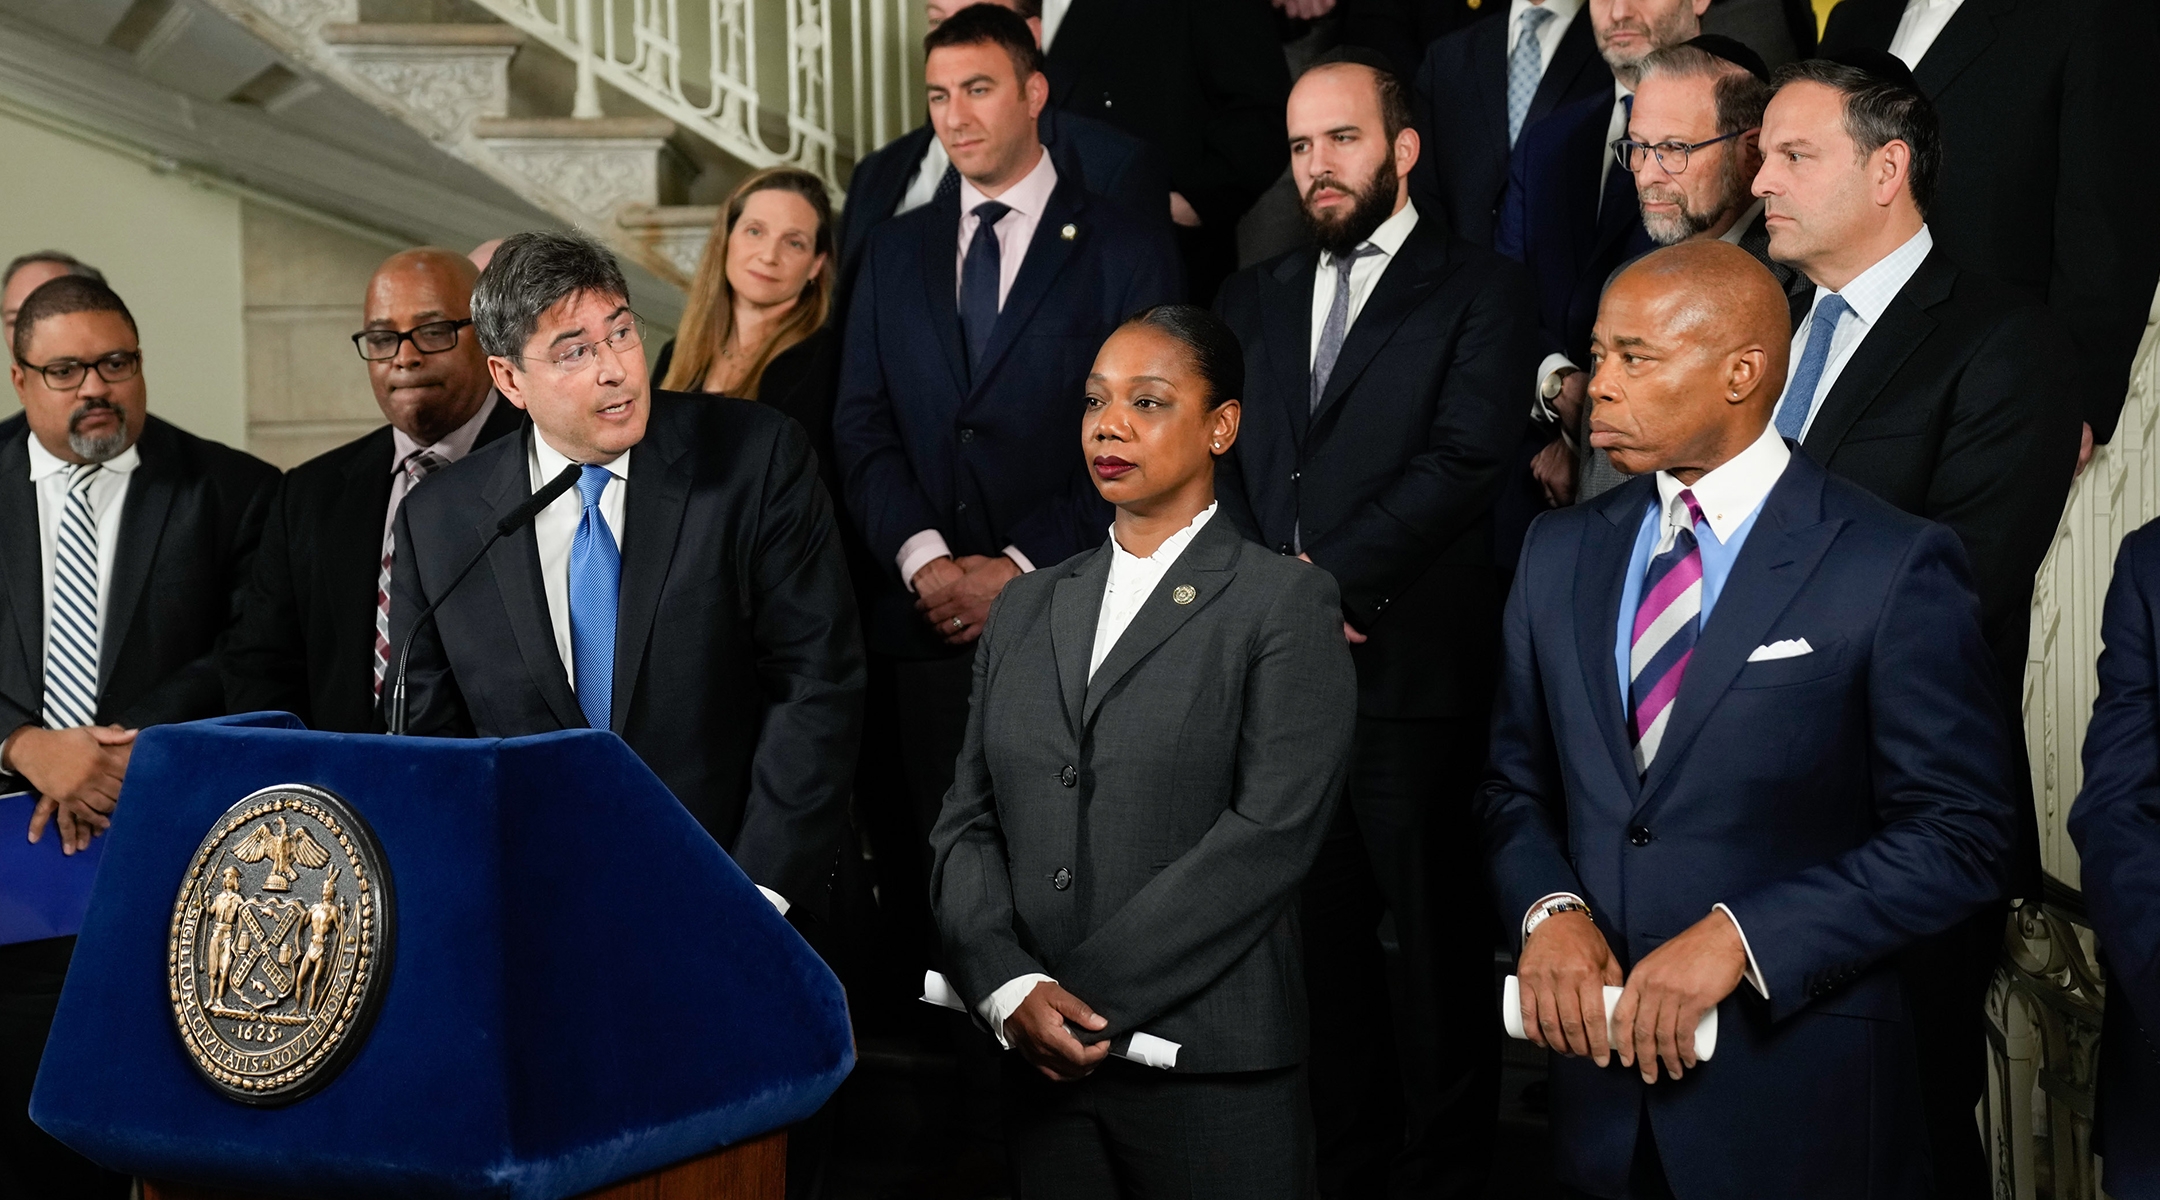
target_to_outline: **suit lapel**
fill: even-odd
[[[1262,305],[1267,361],[1280,379],[1279,392],[1284,403],[1289,426],[1297,442],[1302,445],[1310,423],[1311,357],[1312,334],[1311,312],[1319,252],[1308,249],[1289,257],[1272,272],[1263,275],[1263,284],[1271,293]]]
[[[2007,17],[2016,0],[1966,0],[1946,23],[1913,72],[1915,81],[1930,98],[1938,97],[1998,39],[1998,18]],[[2050,17],[2035,13],[2034,20],[2046,20]]]
[[[1823,520],[1821,510],[1823,471],[1803,456],[1795,455],[1767,498],[1756,525],[1741,550],[1692,655],[1673,705],[1667,730],[1644,781],[1638,813],[1654,801],[1665,782],[1684,763],[1691,744],[1756,647],[1814,571],[1845,522]]]
[[[1242,538],[1218,510],[1161,580],[1087,684],[1081,725],[1091,724],[1104,701],[1122,679],[1228,587],[1237,574],[1230,567]],[[1192,587],[1193,596],[1182,605],[1172,598],[1180,587]],[[1103,551],[1107,579],[1107,559],[1112,552],[1106,546]],[[1092,651],[1092,629],[1087,643]]]
[[[1806,434],[1804,444],[1810,456],[1820,462],[1828,458],[1861,415],[1873,404],[1908,357],[1938,326],[1926,309],[1948,297],[1956,270],[1932,250],[1913,277],[1885,309],[1880,320],[1868,331],[1838,376]]]
[[[172,440],[162,422],[151,416],[138,443],[139,463],[128,482],[116,547],[111,590],[106,602],[107,628],[101,631],[98,682],[101,701],[147,588],[175,493]]]
[[[1548,115],[1565,100],[1581,72],[1594,62],[1603,65],[1596,52],[1590,19],[1585,6],[1578,10],[1564,34],[1553,59],[1541,78],[1525,120],[1524,129]],[[1499,34],[1501,66],[1501,85],[1496,95],[1505,97],[1505,64],[1506,32],[1503,28]],[[1503,142],[1505,116],[1502,112]]]
[[[1052,103],[1061,107],[1073,107],[1069,102],[1076,75],[1075,64],[1096,61],[1098,44],[1113,34],[1119,25],[1114,9],[1118,7],[1116,0],[1073,0],[1057,30],[1048,55],[1049,77],[1053,90]]]
[[[1597,518],[1584,522],[1575,586],[1577,648],[1584,681],[1598,725],[1615,770],[1632,798],[1640,784],[1627,734],[1625,709],[1620,695],[1615,655],[1619,610],[1633,547],[1656,484],[1639,480],[1623,485],[1597,500]]]
[[[1089,682],[1087,674],[1112,554],[1107,542],[1071,573],[1055,582],[1052,598],[1052,640],[1062,697],[1070,728],[1077,737]]]
[[[616,644],[611,727],[620,734],[633,699],[660,598],[674,554],[691,487],[694,462],[687,452],[690,438],[669,436],[673,427],[655,411],[651,431],[632,460],[633,472],[627,487]],[[678,408],[670,416],[694,417],[697,411]]]
[[[18,435],[0,445],[0,586],[4,586],[22,666],[21,678],[32,688],[30,694],[10,697],[25,708],[35,712],[42,703],[44,588],[38,506],[30,480],[26,439],[32,435],[24,418],[14,419]],[[0,680],[9,674],[0,670]]]
[[[925,209],[929,226],[920,241],[920,272],[923,280],[925,309],[952,376],[956,393],[966,394],[971,376],[957,308],[958,199],[946,197],[935,200]]]
[[[1343,347],[1311,418],[1315,426],[1328,414],[1385,345],[1406,318],[1454,268],[1443,239],[1433,236],[1438,226],[1428,226],[1438,215],[1422,215],[1398,254],[1389,261],[1346,336]]]
[[[540,572],[533,523],[528,521],[519,530],[495,543],[487,555],[510,631],[534,685],[563,729],[588,727],[572,689],[554,639],[553,625]],[[531,495],[528,448],[521,441],[519,451],[502,455],[483,494],[490,510],[473,527],[483,541],[493,534],[498,521]]]
[[[334,612],[341,636],[349,641],[341,657],[354,664],[365,664],[371,681],[376,600],[380,579],[380,549],[391,484],[395,445],[391,428],[385,425],[362,451],[354,455],[343,470],[344,488],[334,502],[326,538],[317,551],[321,556],[324,588],[319,598]],[[511,408],[506,401],[499,408]]]
[[[993,326],[992,333],[973,381],[974,390],[980,390],[1015,344],[1065,266],[1093,236],[1085,215],[1085,203],[1076,181],[1060,178],[1036,227],[1018,273]],[[1074,236],[1068,240],[1062,233],[1067,226],[1074,228]]]
[[[1493,146],[1499,147],[1503,159],[1510,145],[1507,127],[1508,28],[1505,19],[1482,22],[1471,36],[1478,42],[1472,52],[1473,70],[1484,79],[1484,85],[1468,88],[1479,110],[1472,119],[1483,126]],[[1526,118],[1525,128],[1537,118],[1536,105],[1539,99],[1547,99],[1547,110],[1551,105],[1546,95],[1548,84],[1557,83],[1549,70],[1541,80],[1537,95],[1533,98],[1532,115]]]

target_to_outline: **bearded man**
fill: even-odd
[[[1289,151],[1306,221],[1316,244],[1231,276],[1216,305],[1244,345],[1247,386],[1241,435],[1218,469],[1217,493],[1225,513],[1256,541],[1311,561],[1336,576],[1360,689],[1351,789],[1302,895],[1304,953],[1313,1040],[1310,1057],[1321,1195],[1482,1196],[1496,1113],[1499,1052],[1490,1012],[1489,902],[1470,807],[1483,759],[1505,581],[1492,549],[1492,506],[1529,416],[1521,391],[1538,360],[1537,319],[1529,278],[1519,265],[1453,236],[1439,213],[1421,213],[1406,192],[1420,149],[1403,86],[1375,53],[1347,48],[1323,58],[1298,79],[1286,108]],[[1384,915],[1392,917],[1396,949],[1390,959],[1376,933]]]

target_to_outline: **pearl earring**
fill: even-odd
[[[1222,450],[1221,449],[1221,443],[1217,441],[1213,443],[1213,448],[1218,451]]]

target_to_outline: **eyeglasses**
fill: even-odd
[[[1610,144],[1616,161],[1621,168],[1631,173],[1638,171],[1647,156],[1652,156],[1665,171],[1676,176],[1686,171],[1692,152],[1741,136],[1750,130],[1738,130],[1705,141],[1691,144],[1675,141],[1647,144],[1625,139],[1617,140]]]
[[[604,347],[619,355],[642,344],[643,320],[633,312],[627,312],[603,340],[570,343],[554,347],[546,359],[562,376],[577,373],[597,361],[599,348]],[[504,356],[522,361],[524,356]]]
[[[76,391],[86,380],[93,367],[101,379],[108,383],[118,383],[136,377],[141,371],[142,357],[140,351],[115,351],[88,363],[74,359],[61,359],[42,365],[32,364],[19,358],[15,360],[25,369],[40,373],[49,389],[61,392]]]
[[[404,341],[410,340],[422,354],[441,353],[457,345],[460,330],[474,323],[470,318],[426,323],[402,332],[386,329],[368,330],[352,335],[352,339],[361,357],[367,361],[385,361],[397,356]]]

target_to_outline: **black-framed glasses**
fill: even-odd
[[[602,340],[575,342],[553,346],[544,359],[563,375],[576,373],[597,361],[598,351],[602,346],[619,355],[642,344],[643,318],[625,308],[616,319],[616,323]],[[525,356],[505,356],[523,361]]]
[[[422,354],[441,353],[457,345],[460,330],[474,323],[470,318],[426,323],[405,331],[384,329],[366,330],[351,336],[361,357],[367,361],[385,361],[396,357],[404,341],[410,340]]]
[[[16,360],[24,369],[39,372],[51,390],[61,392],[74,391],[84,383],[93,368],[106,383],[118,383],[139,376],[143,358],[139,351],[115,351],[90,362],[74,359],[58,359],[43,365],[32,364],[20,358]]]
[[[1685,172],[1693,152],[1740,136],[1750,130],[1738,130],[1704,141],[1691,144],[1671,140],[1654,144],[1646,144],[1623,138],[1610,143],[1617,165],[1631,173],[1638,171],[1648,155],[1653,156],[1664,171],[1676,176]]]

